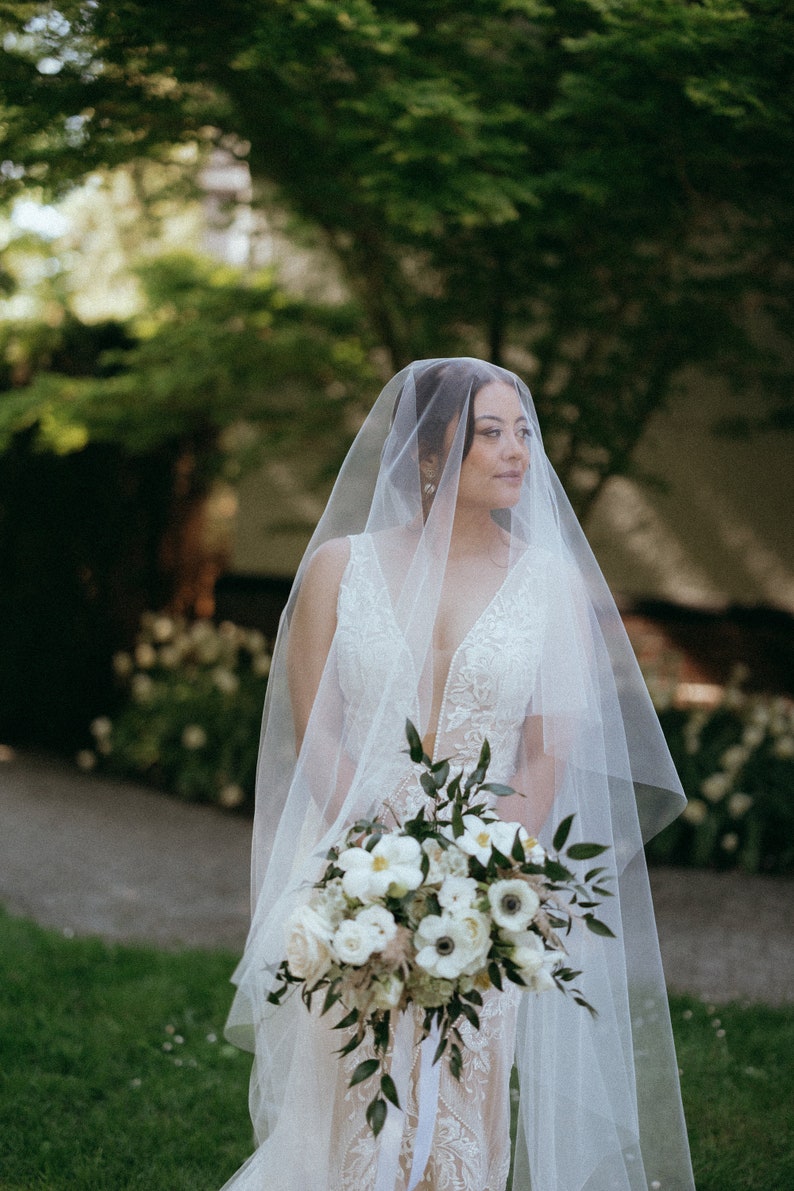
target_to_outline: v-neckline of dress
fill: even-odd
[[[528,549],[510,569],[493,595],[478,615],[451,654],[442,692],[437,722],[433,734],[433,748],[431,759],[434,763],[437,759],[436,751],[447,702],[449,684],[458,655],[482,621],[503,594],[508,584],[512,579],[518,567],[528,556]],[[369,545],[386,598],[389,615],[405,647],[412,664],[413,662],[405,635],[397,619],[391,593],[377,551],[372,535],[361,535],[367,538]]]

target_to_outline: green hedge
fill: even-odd
[[[248,809],[252,806],[261,714],[271,660],[263,634],[225,622],[218,626],[206,620],[190,622],[163,614],[147,613],[143,618],[134,651],[115,654],[114,667],[125,697],[117,718],[100,717],[92,723],[93,747],[79,752],[78,761],[86,770],[97,766],[123,776],[142,778],[186,799]],[[724,689],[719,705],[709,708],[674,706],[675,682],[662,683],[652,674],[647,675],[668,743],[690,800],[684,814],[649,845],[648,856],[654,862],[780,874],[794,872],[794,701],[746,693],[736,681]]]

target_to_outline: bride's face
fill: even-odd
[[[474,399],[474,423],[471,447],[461,466],[457,502],[459,508],[491,510],[513,507],[518,502],[530,455],[529,448],[530,431],[525,412],[514,389],[505,383],[494,381],[479,390]]]

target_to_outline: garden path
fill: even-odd
[[[164,947],[222,947],[240,952],[247,930],[250,820],[214,808],[185,804],[138,785],[85,774],[63,762],[30,754],[10,754],[0,762],[0,903],[9,911],[73,935],[96,935],[110,941],[151,943]],[[650,872],[668,988],[716,1002],[739,999],[775,1004],[794,1003],[794,880],[657,867]]]

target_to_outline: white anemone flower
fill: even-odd
[[[366,903],[388,895],[401,896],[409,890],[417,889],[422,881],[420,844],[413,837],[390,835],[384,837],[370,850],[360,847],[350,848],[341,853],[337,864],[344,872],[342,883],[346,895]]]
[[[527,882],[520,879],[509,879],[496,882],[489,887],[488,894],[493,920],[500,928],[516,931],[524,931],[533,920],[540,906],[540,900],[538,894]]]
[[[505,826],[499,821],[485,821],[478,816],[472,814],[463,816],[464,833],[455,839],[456,846],[469,856],[474,856],[481,864],[486,865],[490,859],[492,850],[494,830]],[[446,830],[451,833],[451,828]]]
[[[462,974],[477,957],[470,930],[464,918],[453,915],[445,914],[440,916],[428,915],[420,923],[415,933],[414,942],[417,949],[416,964],[432,976],[453,980]]]

